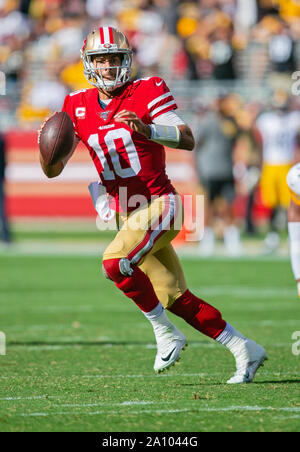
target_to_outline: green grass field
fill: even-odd
[[[186,259],[182,261],[190,289],[220,309],[224,318],[245,334],[261,343],[268,351],[269,359],[257,376],[254,383],[249,385],[225,385],[226,381],[234,372],[234,359],[227,350],[196,331],[175,316],[169,315],[188,337],[189,346],[182,356],[181,362],[166,373],[157,376],[153,371],[155,348],[152,328],[132,302],[119,293],[110,281],[105,280],[100,271],[100,259],[93,256],[23,256],[10,253],[0,256],[0,330],[6,334],[7,354],[0,357],[0,431],[188,432],[223,431],[300,431],[300,356],[292,353],[292,333],[300,329],[299,311],[300,307],[288,259],[242,259],[234,260],[218,259],[204,260]]]

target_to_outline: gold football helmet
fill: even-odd
[[[88,35],[81,50],[81,56],[84,66],[84,74],[88,82],[99,89],[103,89],[107,91],[111,91],[124,84],[129,80],[131,73],[132,58],[133,52],[125,35],[116,29],[111,27],[100,27],[99,29],[95,30]],[[102,74],[101,69],[94,67],[92,59],[95,55],[116,54],[120,56],[121,60],[121,66],[114,66],[110,68],[116,69],[116,73],[115,80],[104,80]]]

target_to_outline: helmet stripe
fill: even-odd
[[[109,28],[107,27],[103,27],[104,39],[104,41],[105,45],[106,43],[110,43],[110,39]]]
[[[104,36],[103,27],[101,27],[99,28],[100,36],[100,40],[101,44],[104,44]]]
[[[109,33],[109,37],[111,45],[112,43],[113,45],[114,41],[113,31],[111,27],[108,27]]]
[[[85,38],[83,45],[81,51],[82,49],[82,53],[83,52],[86,46],[87,40],[87,38]]]

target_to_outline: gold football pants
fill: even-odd
[[[137,265],[149,277],[158,298],[164,307],[167,308],[188,289],[181,265],[177,256],[171,244],[171,242],[176,236],[181,228],[183,220],[183,208],[180,196],[177,194],[170,193],[157,198],[150,203],[135,210],[128,215],[120,215],[121,228],[113,240],[106,249],[103,256],[103,260],[114,259],[127,258],[130,262],[132,266]]]
[[[271,209],[278,207],[288,208],[290,201],[290,193],[286,182],[286,178],[289,171],[292,165],[274,165],[264,164],[263,168],[260,182],[261,194],[262,200],[265,206]]]

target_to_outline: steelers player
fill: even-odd
[[[300,162],[292,167],[288,174],[287,179],[287,183],[290,191],[291,199],[290,205],[288,211],[288,227],[290,242],[290,255],[292,268],[297,285],[298,296],[300,299]]]
[[[182,318],[196,329],[227,347],[234,354],[237,370],[227,383],[248,383],[252,381],[258,368],[262,365],[267,356],[264,348],[244,336],[222,318],[221,313],[212,306],[189,291],[181,265],[171,243],[181,227],[182,217],[182,203],[166,173],[164,146],[192,151],[194,144],[194,138],[190,128],[175,112],[176,102],[164,80],[159,77],[151,77],[130,81],[132,58],[132,50],[125,35],[113,27],[101,27],[88,35],[81,51],[85,75],[94,88],[74,92],[66,97],[63,108],[70,116],[74,124],[76,140],[73,151],[80,140],[84,143],[89,153],[110,198],[121,227],[103,254],[103,273],[128,297],[135,303],[152,324],[157,344],[157,352],[154,365],[155,372],[164,371],[175,363],[186,345],[186,337],[167,319],[166,309]],[[72,152],[67,159],[51,166],[45,164],[41,156],[41,167],[49,178],[60,174]]]
[[[260,135],[262,147],[262,171],[260,183],[261,195],[264,205],[272,210],[271,219],[271,227],[273,230],[267,236],[265,242],[272,248],[277,246],[279,242],[279,237],[274,226],[273,222],[279,209],[286,213],[290,202],[290,194],[286,183],[286,179],[288,172],[292,166],[294,161],[298,135],[300,130],[300,111],[289,111],[289,100],[286,93],[281,90],[277,90],[274,95],[273,104],[273,108],[260,114],[256,122],[256,128]]]

